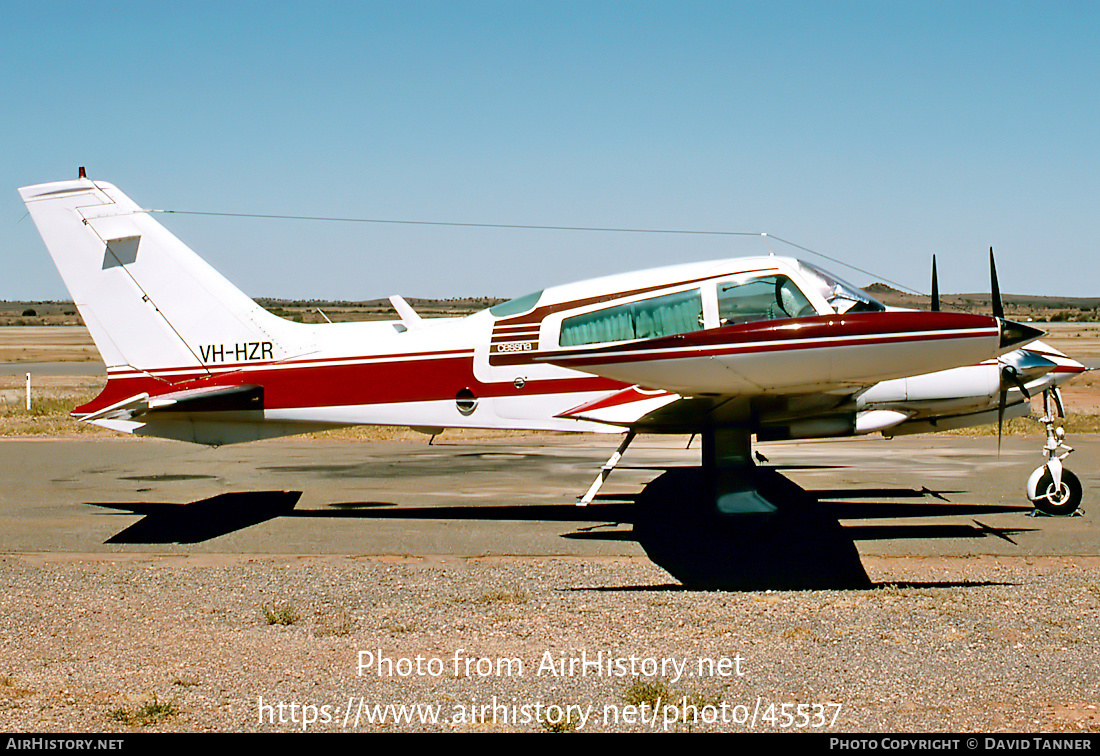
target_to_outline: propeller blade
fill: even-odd
[[[1019,389],[1028,400],[1031,396],[1019,374],[1018,370],[1012,365],[1005,365],[1001,368],[1002,390],[1005,391],[1004,386],[1010,385]]]
[[[934,312],[940,312],[940,304],[936,260],[935,254],[932,258],[931,304],[930,309]]]
[[[1064,406],[1059,388],[1055,386],[1052,392],[1059,415],[1060,418],[1066,418]]]
[[[1006,406],[1007,396],[1007,390],[1002,389],[999,396],[998,413],[998,430],[997,434],[998,442],[998,457],[1001,453],[1001,446],[1003,431],[1003,423]]]
[[[998,455],[1000,455],[1003,430],[1003,423],[1007,402],[1008,387],[1016,387],[1029,401],[1031,396],[1016,367],[1010,364],[1003,364],[1000,370],[1001,388],[999,393],[998,412]]]
[[[996,270],[993,250],[990,246],[991,295],[993,312],[993,316],[1002,319],[1004,318],[1004,312]]]

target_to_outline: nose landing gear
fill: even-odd
[[[1066,516],[1076,513],[1082,498],[1082,486],[1076,475],[1064,468],[1062,462],[1074,449],[1064,442],[1065,432],[1064,427],[1056,427],[1054,409],[1058,409],[1058,416],[1064,418],[1065,414],[1058,388],[1047,388],[1043,394],[1044,416],[1040,419],[1046,427],[1047,440],[1043,450],[1048,462],[1031,473],[1027,485],[1027,494],[1038,512],[1049,515]]]

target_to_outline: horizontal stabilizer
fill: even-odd
[[[149,393],[140,393],[92,413],[79,417],[82,422],[92,422],[103,420],[129,419],[147,410]]]
[[[263,386],[245,384],[233,386],[217,386],[186,390],[153,396],[145,393],[131,397],[80,419],[85,422],[94,422],[100,420],[131,420],[150,413],[171,412],[208,412],[263,410]]]

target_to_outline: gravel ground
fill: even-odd
[[[588,731],[671,730],[877,732],[1100,731],[1097,650],[1100,601],[1100,558],[866,558],[874,590],[735,593],[684,591],[646,559],[432,558],[61,555],[26,555],[0,557],[0,729],[7,731],[267,731],[274,730],[455,731],[577,729]],[[392,707],[420,705],[412,722],[394,723]],[[691,723],[677,719],[686,700]],[[380,711],[390,722],[367,722]]]

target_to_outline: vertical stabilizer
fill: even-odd
[[[108,368],[126,367],[142,371],[180,369],[209,371],[211,367],[254,360],[279,360],[308,350],[309,329],[275,316],[262,309],[111,184],[83,179],[24,187],[19,191]]]

